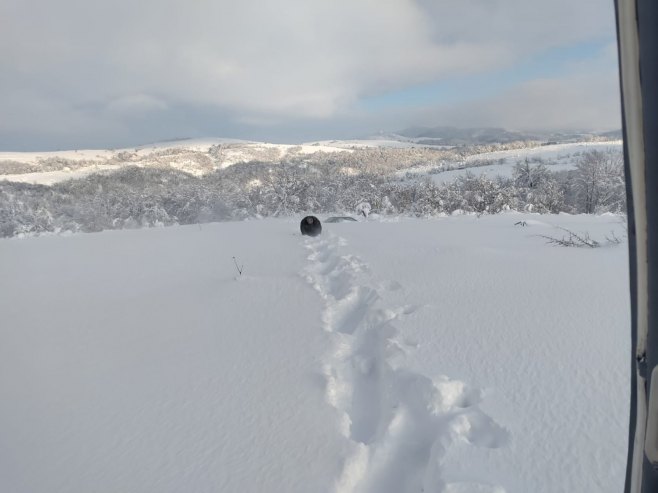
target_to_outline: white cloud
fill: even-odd
[[[107,104],[106,109],[110,114],[120,117],[138,117],[153,112],[166,110],[168,107],[166,103],[160,99],[146,94],[131,94],[119,97],[112,100]]]
[[[470,102],[455,106],[441,108],[436,111],[438,117],[432,120],[458,126],[499,126],[512,129],[533,130],[549,129],[558,130],[584,130],[588,129],[607,130],[619,128],[621,124],[619,108],[619,91],[617,85],[606,80],[602,85],[600,78],[584,75],[579,75],[558,79],[541,79],[524,83],[493,98]]]
[[[247,121],[283,122],[305,120],[320,122],[349,115],[359,98],[455,76],[512,66],[514,62],[536,51],[575,42],[614,35],[612,5],[596,0],[539,2],[527,0],[313,0],[281,0],[277,2],[212,0],[123,0],[83,2],[76,0],[3,0],[0,11],[4,29],[0,30],[0,67],[0,111],[17,102],[7,100],[20,91],[18,103],[38,115],[57,105],[61,122],[83,118],[125,119],[129,114],[143,114],[184,106],[205,107]],[[115,123],[98,123],[98,127],[111,127]],[[36,117],[35,128],[44,124]]]
[[[429,124],[446,124],[460,126],[499,126],[515,129],[531,130],[548,129],[596,129],[605,130],[621,128],[619,83],[614,70],[616,59],[616,52],[606,48],[598,57],[585,62],[571,64],[569,72],[561,76],[541,78],[524,82],[492,97],[472,100],[464,103],[453,105],[444,105],[426,110],[415,116],[416,121],[423,121]]]

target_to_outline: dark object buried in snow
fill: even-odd
[[[347,216],[338,216],[334,217],[331,217],[325,220],[326,223],[334,223],[347,222],[351,222],[351,221],[355,222],[357,221],[355,218]]]
[[[321,223],[317,217],[313,216],[306,216],[301,222],[300,227],[302,235],[315,236],[319,235],[321,233],[322,229]]]

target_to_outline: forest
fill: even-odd
[[[149,167],[129,166],[110,173],[99,173],[49,186],[0,181],[0,237],[51,232],[91,232],[114,229],[190,224],[303,214],[400,215],[423,217],[461,213],[494,214],[509,210],[543,213],[597,214],[606,213],[623,213],[625,209],[625,189],[622,158],[619,152],[589,151],[579,157],[574,169],[554,171],[540,159],[517,161],[510,177],[492,177],[467,170],[450,183],[439,183],[431,178],[435,175],[400,176],[394,172],[401,168],[388,160],[381,166],[373,166],[370,161],[351,160],[346,167],[343,154],[316,162],[295,158],[279,163],[255,161],[240,163],[199,176],[164,166]]]

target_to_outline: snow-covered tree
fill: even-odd
[[[534,212],[545,213],[555,213],[564,209],[564,194],[553,173],[542,163],[532,165],[530,160],[526,158],[523,162],[517,162],[514,168],[512,178],[514,187],[516,188],[518,200],[525,210]]]
[[[514,168],[513,173],[514,184],[520,188],[534,189],[539,187],[548,177],[549,173],[546,166],[542,164],[538,164],[533,166],[527,157],[523,162],[517,162]]]
[[[588,214],[607,211],[618,212],[623,210],[625,206],[625,194],[623,168],[623,162],[620,153],[605,152],[595,151],[586,152],[577,163],[574,178],[574,189],[578,210]]]

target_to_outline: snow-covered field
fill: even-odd
[[[494,216],[467,216],[328,224],[319,238],[300,237],[297,219],[274,220],[0,240],[0,310],[3,315],[0,330],[0,491],[11,493],[106,492],[218,492],[491,493],[620,492],[623,486],[628,410],[630,341],[626,244],[591,249],[551,247],[540,235],[563,236],[557,225],[603,240],[613,229],[620,238],[623,228],[617,216],[541,216],[510,213]],[[232,257],[244,271],[239,276]]]
[[[584,142],[548,145],[528,148],[490,152],[470,155],[461,162],[448,163],[444,171],[434,170],[430,177],[437,183],[449,183],[468,172],[477,175],[486,175],[491,178],[498,176],[505,177],[512,177],[516,163],[528,159],[534,164],[542,161],[550,171],[558,171],[574,169],[584,153],[593,151],[606,152],[617,152],[621,157],[622,147],[622,141],[611,141],[607,142]],[[412,174],[424,177],[433,170],[429,167],[419,167],[410,170]],[[480,163],[492,160],[496,164],[480,165]],[[409,173],[409,171],[398,172],[398,176]]]

